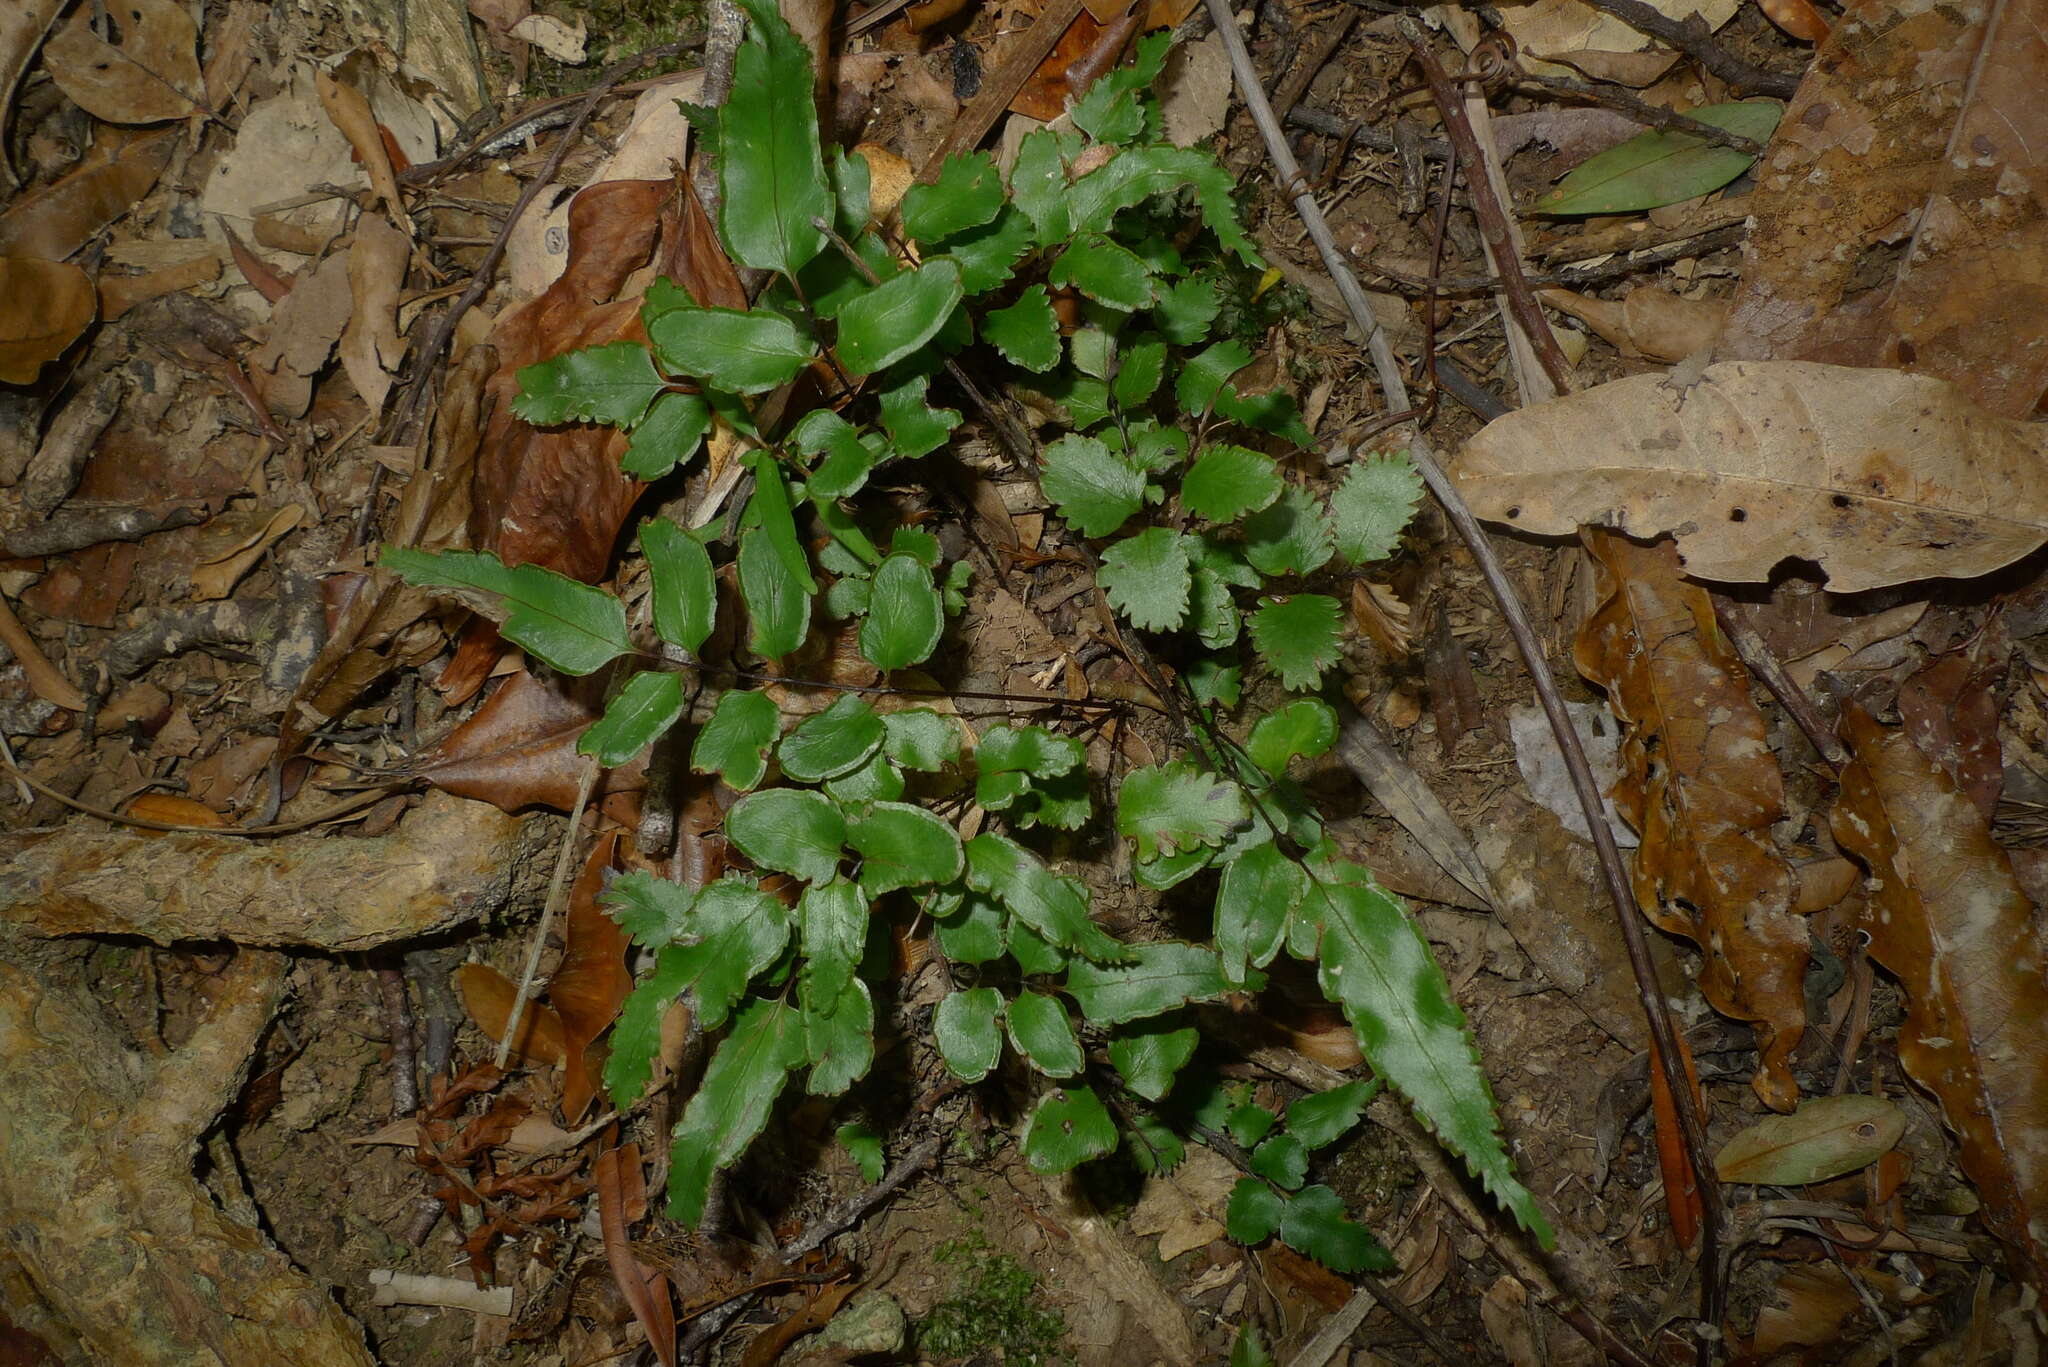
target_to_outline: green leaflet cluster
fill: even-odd
[[[1182,1097],[1199,1038],[1187,1008],[1257,989],[1282,950],[1309,962],[1356,1029],[1374,1067],[1525,1226],[1548,1238],[1539,1210],[1513,1174],[1468,1030],[1429,949],[1400,904],[1336,851],[1286,767],[1335,743],[1336,713],[1311,696],[1270,711],[1235,743],[1213,724],[1215,706],[1236,707],[1247,650],[1288,690],[1316,690],[1338,658],[1343,612],[1326,575],[1391,555],[1420,493],[1415,470],[1400,454],[1355,460],[1329,496],[1311,493],[1292,454],[1311,439],[1286,391],[1253,380],[1251,348],[1226,330],[1226,285],[1262,264],[1237,219],[1230,177],[1210,154],[1165,143],[1150,90],[1168,50],[1165,34],[1141,41],[1135,63],[1096,82],[1064,128],[1028,134],[1007,177],[985,153],[957,156],[878,221],[866,161],[822,148],[807,100],[809,59],[769,0],[740,0],[751,21],[728,102],[698,121],[719,159],[721,238],[732,259],[772,276],[748,309],[708,308],[665,279],[648,288],[640,315],[647,339],[578,350],[523,370],[515,409],[533,424],[603,423],[626,431],[625,472],[652,482],[686,468],[713,437],[737,451],[745,475],[729,519],[694,528],[655,516],[636,532],[648,582],[644,628],[610,592],[478,552],[385,551],[383,565],[498,620],[505,637],[561,672],[584,675],[633,658],[694,661],[719,626],[721,577],[738,590],[749,652],[771,663],[797,653],[826,617],[845,623],[862,658],[886,673],[930,662],[966,600],[967,572],[928,531],[898,524],[873,487],[906,483],[963,421],[940,402],[948,361],[969,353],[1063,429],[1040,453],[1039,484],[1072,532],[1098,542],[1103,599],[1135,629],[1157,634],[1205,718],[1196,753],[1128,773],[1113,806],[1139,882],[1163,890],[1206,874],[1215,888],[1212,934],[1202,942],[1125,943],[1093,920],[1087,888],[1022,842],[1087,826],[1096,806],[1084,741],[1038,725],[999,725],[978,736],[931,709],[882,710],[854,694],[792,723],[767,690],[726,690],[690,737],[689,765],[737,792],[724,833],[752,868],[696,890],[636,873],[613,884],[606,903],[652,963],[615,1026],[605,1081],[621,1107],[645,1090],[668,1005],[685,997],[718,1044],[672,1138],[670,1212],[694,1224],[714,1174],[742,1157],[796,1077],[812,1095],[842,1095],[870,1070],[887,919],[915,917],[954,973],[931,1018],[932,1041],[957,1077],[979,1083],[1005,1064],[1046,1080],[1020,1140],[1029,1163],[1050,1173],[1123,1149],[1146,1167],[1171,1166],[1188,1132]],[[1296,1120],[1252,1149],[1260,1186],[1245,1214],[1331,1266],[1365,1266],[1367,1236],[1307,1177],[1307,1155],[1355,1120],[1332,1130]],[[607,767],[625,764],[685,718],[685,670],[615,669],[607,708],[577,747]],[[990,826],[966,840],[930,803],[970,793]],[[840,1136],[865,1169],[880,1170],[880,1137],[851,1125]]]

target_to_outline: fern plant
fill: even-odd
[[[1400,455],[1360,461],[1326,500],[1297,483],[1269,448],[1310,442],[1290,397],[1241,384],[1252,356],[1239,340],[1211,337],[1228,276],[1263,266],[1237,219],[1230,176],[1209,154],[1165,143],[1151,94],[1168,46],[1160,34],[1072,108],[1072,127],[1030,133],[1006,178],[986,153],[955,156],[889,214],[874,213],[866,162],[822,147],[807,104],[776,93],[810,88],[808,56],[769,0],[741,0],[751,22],[729,101],[697,118],[719,161],[722,241],[734,261],[772,274],[750,309],[705,308],[665,279],[648,290],[641,315],[648,339],[577,350],[522,372],[518,411],[534,423],[605,422],[630,432],[624,469],[652,481],[688,464],[716,429],[737,437],[752,484],[731,531],[650,518],[637,534],[652,582],[650,626],[669,653],[641,649],[622,603],[607,591],[481,553],[386,549],[383,564],[491,614],[507,638],[566,674],[635,661],[578,747],[605,765],[623,764],[683,719],[686,674],[748,675],[694,663],[716,622],[718,566],[731,563],[755,657],[791,656],[827,615],[851,623],[861,655],[885,672],[929,661],[964,602],[967,569],[916,528],[879,528],[861,494],[880,469],[900,480],[963,422],[933,397],[957,355],[995,371],[1064,429],[1042,449],[1036,476],[1070,531],[1100,546],[1100,590],[1121,618],[1179,664],[1188,753],[1124,775],[1113,808],[1140,882],[1162,890],[1217,869],[1212,934],[1198,941],[1127,942],[1093,920],[1086,886],[1033,851],[1038,832],[1088,824],[1094,783],[1081,740],[1030,724],[973,732],[929,708],[886,709],[852,693],[790,727],[766,690],[729,687],[691,741],[690,764],[741,794],[724,821],[728,840],[754,868],[800,884],[794,905],[738,872],[698,889],[636,873],[613,884],[607,904],[652,962],[615,1025],[605,1081],[622,1107],[646,1087],[664,1009],[684,995],[719,1043],[672,1136],[669,1211],[694,1225],[715,1172],[739,1160],[796,1076],[813,1095],[843,1094],[871,1067],[881,922],[918,917],[956,976],[931,1018],[932,1042],[958,1078],[980,1082],[1010,1053],[1046,1080],[1019,1142],[1034,1169],[1059,1173],[1126,1145],[1145,1162],[1170,1163],[1180,1144],[1168,1103],[1199,1039],[1186,1008],[1257,988],[1280,952],[1311,962],[1375,1068],[1520,1223],[1548,1242],[1548,1225],[1513,1170],[1470,1032],[1426,943],[1400,902],[1336,850],[1287,766],[1335,743],[1336,712],[1313,694],[1339,656],[1341,611],[1314,576],[1390,554],[1419,494],[1416,473]],[[1267,1175],[1271,1229],[1334,1265],[1365,1266],[1336,1198]],[[1248,658],[1301,696],[1233,729]],[[991,827],[965,839],[930,801],[969,784]],[[1349,1119],[1292,1139],[1301,1156],[1355,1121],[1363,1089],[1318,1104]]]

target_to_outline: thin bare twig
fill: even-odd
[[[1739,604],[1716,593],[1712,597],[1717,620],[1744,663],[1776,699],[1827,763],[1838,772],[1849,763],[1850,755],[1819,714],[1812,701],[1771,652]]]
[[[1621,89],[1572,79],[1546,76],[1523,71],[1516,74],[1517,83],[1532,84],[1555,93],[1577,96],[1615,109],[1648,126],[1667,131],[1684,133],[1714,145],[1725,146],[1752,156],[1761,156],[1765,148],[1755,140],[1647,102]]]
[[[950,1132],[942,1131],[924,1140],[900,1157],[877,1183],[842,1201],[819,1217],[796,1239],[780,1252],[780,1261],[788,1264],[815,1250],[831,1239],[851,1228],[875,1208],[934,1162],[951,1137]]]
[[[506,1069],[534,985],[549,929],[567,888],[583,814],[603,768],[593,759],[585,761],[575,802],[568,815],[568,823],[558,850],[557,859],[539,923],[533,931],[526,960],[494,1061],[498,1070]]]
[[[1552,676],[1540,637],[1482,528],[1418,432],[1409,447],[1417,468],[1468,546],[1502,612],[1560,748],[1594,840],[1605,886],[1614,907],[1650,1032],[1657,1042],[1680,1113],[1681,1135],[1697,1177],[1704,1207],[1702,1254],[1709,1288],[1718,1286],[1722,1214],[1716,1174],[1706,1160],[1704,1132],[1695,1097],[1677,1070],[1677,1033],[1657,979],[1626,868],[1605,817],[1600,789]],[[1225,0],[1205,0],[1227,49],[1241,95],[1261,134],[1276,169],[1368,347],[1391,409],[1409,407],[1405,381],[1392,351],[1317,204],[1302,182],[1300,169],[1263,94],[1248,50]],[[1574,1324],[1612,1357],[1627,1346],[1593,1333],[1575,1319]],[[1718,1324],[1718,1307],[1709,1296],[1710,1323]]]
[[[1696,14],[1683,21],[1674,20],[1643,0],[1588,0],[1591,5],[1616,17],[1641,32],[1653,36],[1686,53],[1702,68],[1737,88],[1789,101],[1796,92],[1801,79],[1799,74],[1772,72],[1743,61],[1713,40],[1712,32]]]

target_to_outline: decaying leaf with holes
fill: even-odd
[[[1810,558],[1825,567],[1832,592],[1853,592],[1928,577],[1973,577],[2000,568],[2048,541],[2048,484],[2035,477],[2048,457],[2048,429],[1992,415],[1946,381],[1898,372],[1790,362],[1734,362],[1710,366],[1693,386],[1652,374],[1618,380],[1499,418],[1467,443],[1452,474],[1476,515],[1535,533],[1567,536],[1584,523],[1613,526],[1641,538],[1673,534],[1686,572],[1706,579],[1760,582],[1786,557]]]
[[[1904,730],[1886,728],[1852,703],[1845,706],[1839,729],[1854,758],[1841,774],[1842,792],[1831,818],[1836,840],[1870,869],[1868,909],[1860,926],[1870,937],[1870,955],[1903,983],[1910,1002],[1898,1049],[1907,1073],[1937,1096],[1960,1145],[1960,1164],[1983,1198],[1985,1221],[2009,1249],[2016,1276],[2038,1289],[2048,1285],[2048,1056],[2040,1048],[2041,1023],[2048,1015],[2048,936],[1979,809],[1938,764],[1921,753]]]
[[[1797,880],[1770,842],[1769,827],[1784,815],[1782,778],[1740,660],[1719,630],[1707,592],[1682,578],[1675,550],[1666,542],[1646,548],[1614,533],[1588,529],[1585,542],[1599,564],[1600,605],[1581,629],[1574,650],[1579,672],[1608,693],[1609,705],[1627,729],[1621,752],[1624,774],[1613,795],[1618,812],[1641,836],[1633,877],[1636,898],[1653,924],[1698,943],[1705,956],[1700,988],[1714,1009],[1756,1025],[1762,1061],[1753,1088],[1774,1110],[1789,1111],[1799,1096],[1787,1062],[1806,1024],[1802,985],[1808,954],[1808,930],[1792,909]]]

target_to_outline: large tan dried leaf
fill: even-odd
[[[1936,763],[1923,756],[1904,732],[1885,728],[1853,703],[1844,707],[1839,729],[1854,758],[1841,774],[1842,791],[1831,820],[1836,841],[1870,869],[1868,910],[1861,927],[1870,937],[1870,955],[1903,983],[1910,1002],[1897,1044],[1908,1075],[1937,1095],[1960,1144],[1960,1165],[1983,1197],[1985,1221],[2007,1246],[2017,1275],[2037,1289],[2048,1285],[2048,1055],[2041,1047],[2043,1021],[2048,1021],[2048,945],[2039,913],[2019,888],[2008,854],[1994,842],[1982,813]]]
[[[105,6],[79,5],[72,17],[44,46],[44,65],[57,85],[72,101],[99,119],[118,124],[148,124],[183,118],[194,113],[202,79],[197,52],[197,28],[186,8],[175,0],[118,0]],[[94,21],[103,15],[107,35],[94,31]]]
[[[59,261],[71,256],[149,191],[165,168],[181,134],[174,129],[139,135],[102,127],[87,155],[71,170],[50,185],[16,199],[0,216],[0,255]]]
[[[1721,354],[1905,368],[1949,376],[1992,411],[2012,418],[2030,415],[2048,385],[2048,212],[2040,191],[2048,166],[2048,0],[1964,0],[1932,6],[1915,0],[1876,0],[1850,7],[1819,50],[1759,167],[1744,269]]]
[[[0,383],[33,384],[43,365],[61,355],[92,321],[96,315],[97,297],[92,280],[82,269],[61,262],[0,257]]]
[[[348,278],[353,299],[353,308],[340,340],[339,353],[342,366],[372,414],[380,412],[406,348],[397,326],[399,300],[411,254],[410,238],[381,219],[367,216],[360,220],[348,255]]]
[[[1502,7],[1502,24],[1515,39],[1525,67],[1538,74],[1569,78],[1586,76],[1644,87],[1662,75],[1678,58],[1676,51],[1651,40],[1613,15],[1581,0],[1537,0],[1531,4]],[[1717,29],[1728,22],[1740,6],[1740,0],[1650,0],[1651,6],[1669,18],[1684,21],[1696,15],[1707,30]],[[1568,59],[1568,65],[1544,58]]]
[[[1809,558],[1827,569],[1831,591],[1851,592],[1928,577],[1973,577],[1997,569],[2048,541],[2048,430],[1990,415],[1955,387],[1931,377],[1796,362],[1732,362],[1708,367],[1699,383],[1685,387],[1653,374],[1618,380],[1495,420],[1467,443],[1452,473],[1477,516],[1537,533],[1563,535],[1586,523],[1613,526],[1643,539],[1673,533],[1687,573],[1714,580],[1763,581],[1785,557]]]
[[[413,771],[415,776],[444,791],[489,802],[510,813],[541,805],[566,812],[574,803],[583,762],[575,753],[576,741],[601,712],[602,696],[592,698],[587,684],[520,673],[505,681],[477,712],[438,744],[420,756]],[[644,756],[623,767],[604,771],[598,794],[636,793],[645,787]]]
[[[1621,751],[1623,776],[1612,795],[1618,812],[1642,837],[1633,868],[1634,891],[1645,914],[1661,929],[1697,942],[1705,954],[1699,988],[1716,1011],[1755,1024],[1762,1059],[1753,1087],[1774,1110],[1789,1110],[1798,1099],[1788,1060],[1806,1024],[1802,984],[1808,956],[1808,930],[1792,910],[1796,885],[1791,869],[1770,844],[1769,827],[1784,816],[1783,780],[1740,661],[1718,627],[1707,592],[1684,578],[1669,543],[1645,547],[1611,532],[1588,530],[1585,543],[1596,560],[1600,603],[1578,634],[1574,656],[1581,674],[1607,692],[1609,705],[1627,728]]]

